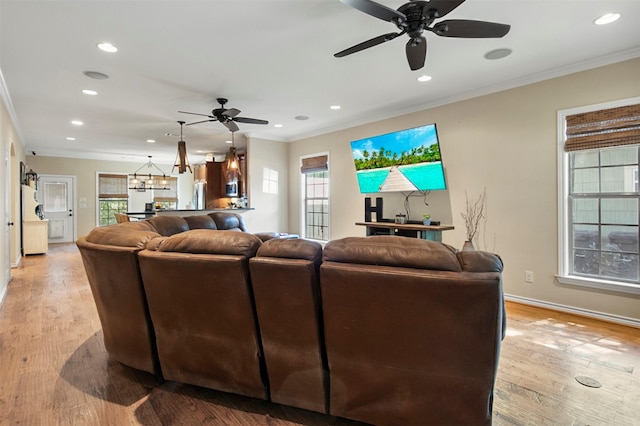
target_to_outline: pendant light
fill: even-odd
[[[166,174],[156,165],[152,161],[152,156],[148,156],[149,161],[140,167],[129,177],[129,189],[141,191],[142,192],[148,190],[169,190],[171,189],[168,184],[168,180]],[[148,173],[139,173],[145,166],[150,169],[154,168],[163,175]]]
[[[186,148],[186,143],[183,139],[183,125],[186,123],[183,121],[177,121],[180,125],[180,140],[178,143],[178,149],[176,158],[175,163],[173,168],[178,168],[178,173],[180,174],[185,173],[188,168],[192,174],[192,170],[188,160]]]
[[[232,132],[232,144],[227,154],[225,159],[226,165],[227,181],[238,180],[238,178],[241,174],[240,168],[239,161],[236,150],[234,136],[235,132]]]

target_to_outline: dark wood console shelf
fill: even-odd
[[[392,222],[356,222],[355,224],[359,226],[366,226],[366,236],[375,235],[391,235],[412,237],[435,241],[442,242],[442,231],[451,230],[455,228],[450,225],[428,225],[428,226],[420,224],[400,224]]]

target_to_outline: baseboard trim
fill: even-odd
[[[578,315],[597,319],[609,322],[616,323],[637,328],[640,328],[640,319],[631,318],[612,314],[589,310],[570,306],[523,297],[507,294],[505,294],[505,300],[528,305],[559,311],[570,313]]]

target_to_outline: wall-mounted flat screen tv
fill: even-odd
[[[399,131],[350,142],[360,191],[365,193],[442,190],[446,189],[446,185],[437,132],[435,123],[423,126]]]

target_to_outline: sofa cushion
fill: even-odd
[[[188,225],[190,230],[197,229],[209,229],[214,230],[218,229],[214,220],[208,215],[196,215],[194,216],[185,216],[184,218]]]
[[[159,235],[152,226],[145,221],[139,222],[129,222],[94,228],[86,237],[86,241],[90,243],[111,246],[145,248],[148,242]]]
[[[248,232],[244,220],[241,215],[235,213],[225,212],[213,212],[208,215],[216,222],[217,229],[222,230],[239,230],[244,232]]]
[[[456,255],[464,272],[503,272],[503,266],[502,259],[497,255],[491,253],[480,251],[470,251],[459,251]]]
[[[257,256],[264,257],[270,257],[311,260],[315,263],[320,263],[322,256],[322,245],[316,242],[302,239],[279,239],[275,238],[265,241],[258,250]]]
[[[156,216],[148,220],[149,223],[151,223],[158,233],[164,236],[169,236],[189,230],[189,226],[187,222],[183,217],[173,216]]]
[[[349,237],[331,241],[326,244],[324,251],[324,261],[391,266],[459,272],[462,268],[454,252],[447,246],[441,243],[433,241],[393,236],[372,236],[368,237]]]
[[[248,257],[253,257],[262,243],[259,238],[249,233],[233,231],[222,231],[206,229],[196,229],[187,231],[164,238],[158,238],[148,245],[146,249],[164,252],[172,252],[206,254],[217,254],[236,255]]]

